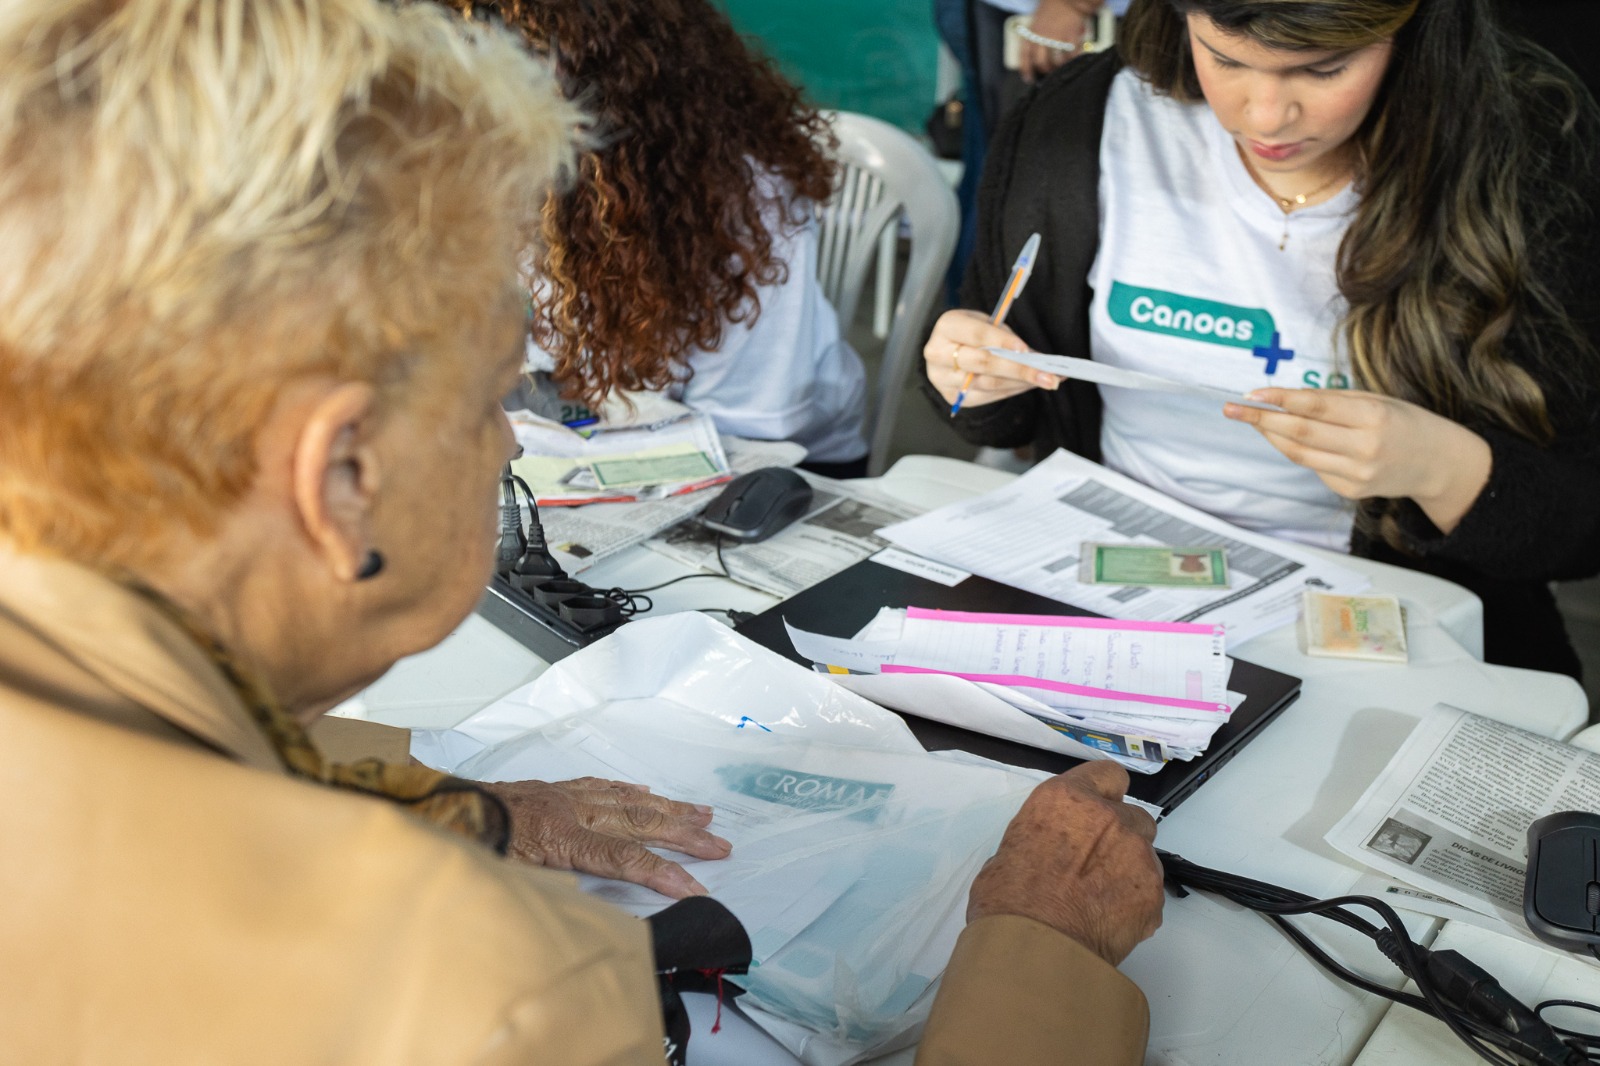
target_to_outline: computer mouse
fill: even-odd
[[[1524,915],[1530,930],[1541,939],[1567,950],[1588,952],[1592,945],[1600,944],[1600,814],[1570,811],[1550,814],[1533,822],[1528,829],[1528,859],[1524,895]]]
[[[742,542],[755,542],[767,539],[801,517],[811,505],[814,490],[796,470],[780,467],[764,467],[734,478],[700,515],[699,521],[705,527]]]

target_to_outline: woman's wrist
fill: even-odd
[[[1492,449],[1482,436],[1456,423],[1449,422],[1452,432],[1442,446],[1433,451],[1441,465],[1435,468],[1423,489],[1411,497],[1440,532],[1446,535],[1452,533],[1475,503],[1488,483],[1493,463]]]

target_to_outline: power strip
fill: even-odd
[[[508,578],[497,575],[492,579],[480,604],[479,613],[546,662],[554,662],[614,631],[627,621],[617,605],[587,585],[567,579],[546,580],[537,584],[571,586],[577,588],[562,588],[559,594],[538,596],[538,588],[526,591]]]

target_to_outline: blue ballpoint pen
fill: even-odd
[[[1039,233],[1033,233],[1027,240],[1013,266],[1008,283],[991,316],[991,324],[999,326],[1003,323],[1014,301],[1021,293],[1031,275],[1041,240]],[[976,373],[969,371],[950,410],[951,418],[959,412]]]

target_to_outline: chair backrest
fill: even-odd
[[[889,226],[897,235],[902,217],[909,223],[910,251],[908,266],[898,294],[873,397],[868,406],[869,474],[879,475],[887,463],[889,445],[908,375],[920,354],[927,317],[939,295],[957,238],[959,213],[956,197],[933,157],[914,137],[876,118],[849,112],[826,112],[838,141],[839,180],[831,200],[817,209],[821,230],[817,272],[825,294],[838,312],[842,330],[852,322],[868,269],[876,260],[881,236]]]

